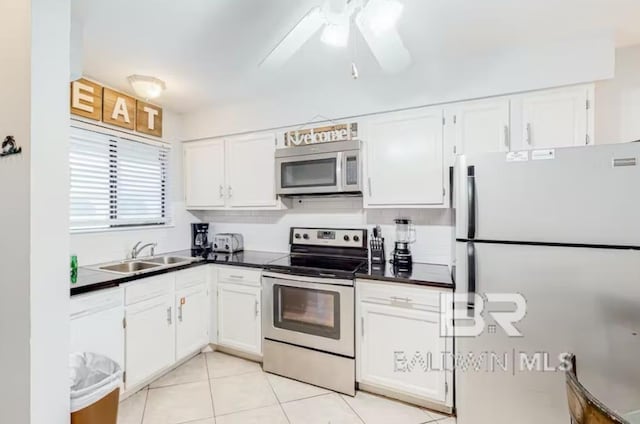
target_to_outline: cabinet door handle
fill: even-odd
[[[507,151],[510,151],[510,136],[509,127],[510,126],[506,125],[504,127],[504,145]]]
[[[167,310],[167,323],[170,325],[172,325],[172,307],[169,307]]]
[[[372,190],[371,177],[368,177],[368,192],[370,197],[372,197]]]
[[[398,297],[392,296],[391,299],[394,302],[398,302],[403,301],[401,302],[411,303],[412,299],[411,299],[407,297]]]
[[[259,314],[258,300],[255,300],[255,316],[257,317]]]
[[[183,304],[181,303],[178,310],[178,318],[180,322],[183,322]],[[182,301],[181,302],[185,299],[184,298],[180,300]]]
[[[237,279],[244,279],[244,276],[240,275],[229,275],[230,278]]]
[[[364,337],[364,317],[361,317],[361,336]]]
[[[220,198],[224,198],[224,189],[223,185],[220,185],[219,188],[219,196]]]
[[[232,187],[229,184],[228,189],[228,198],[231,198],[233,195]]]
[[[525,137],[527,145],[531,146],[532,142],[532,137],[531,124],[527,122],[525,131],[526,133]]]

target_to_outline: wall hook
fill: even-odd
[[[1,148],[0,157],[2,157],[21,153],[23,148],[17,147],[15,141],[14,136],[7,136],[3,142]]]

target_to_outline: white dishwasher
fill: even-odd
[[[123,326],[124,312],[124,288],[117,288],[101,290],[91,293],[71,297],[70,352],[91,352],[104,355],[116,361],[124,369],[124,330]]]

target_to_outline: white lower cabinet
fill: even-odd
[[[70,320],[70,352],[90,352],[104,355],[118,362],[121,367],[125,367],[124,348],[124,339],[125,335],[122,321],[124,314],[124,291],[121,287],[72,297],[70,304],[71,311]]]
[[[175,361],[175,344],[174,297],[173,292],[131,305],[126,307],[126,380],[125,384],[128,389],[144,382],[155,374],[172,365]]]
[[[208,288],[205,283],[193,287],[187,288],[180,291],[176,292],[176,359],[180,360],[199,350],[204,346],[208,344],[209,309]]]
[[[262,355],[261,312],[261,287],[241,284],[237,284],[218,281],[218,323],[218,345],[238,350],[251,354]]]
[[[358,281],[356,288],[357,296],[356,349],[357,381],[368,390],[380,390],[383,394],[429,406],[441,406],[443,410],[448,410],[452,405],[452,373],[443,363],[446,353],[452,351],[452,339],[440,335],[439,290],[401,285],[395,285]]]

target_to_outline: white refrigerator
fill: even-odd
[[[541,150],[524,152],[479,154],[459,157],[455,170],[456,244],[456,291],[465,301],[457,305],[468,318],[482,318],[485,324],[480,331],[463,333],[463,329],[480,321],[474,319],[455,321],[455,405],[459,424],[565,424],[569,423],[562,354],[568,352],[576,354],[578,378],[589,390],[609,407],[624,414],[640,410],[640,143],[625,144]],[[507,334],[500,322],[518,317],[514,293],[526,300],[526,314],[513,324],[521,335]],[[495,294],[509,294],[497,302]]]

